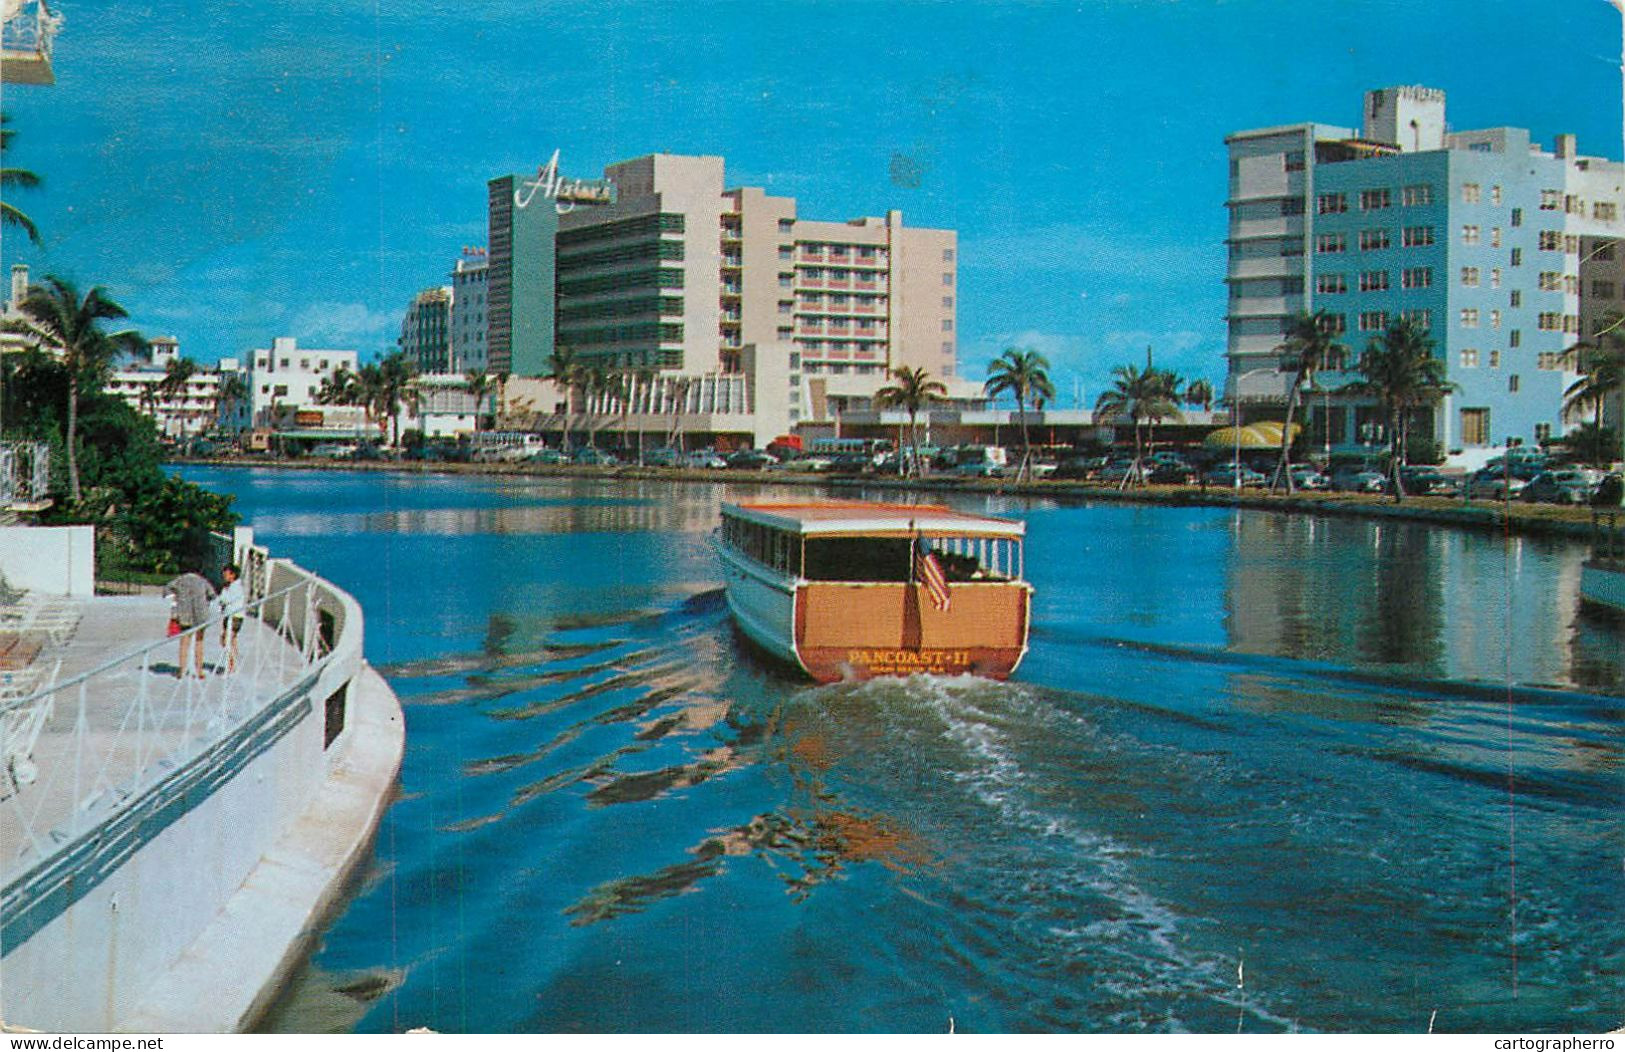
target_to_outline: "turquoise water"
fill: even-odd
[[[955,504],[1026,519],[1035,596],[1033,650],[1013,683],[920,679],[815,688],[758,658],[733,633],[707,542],[721,498],[753,491],[700,485],[191,469],[186,476],[232,494],[263,542],[351,590],[367,609],[367,653],[400,693],[410,729],[399,800],[385,816],[374,865],[270,1025],[285,1029],[527,1031],[997,1031],[1594,1030],[1625,1024],[1625,800],[1622,626],[1578,610],[1578,547],[1382,524],[1244,513],[968,497]]]

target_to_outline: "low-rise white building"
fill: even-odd
[[[221,405],[220,391],[226,376],[236,372],[236,360],[226,360],[211,370],[199,367],[178,390],[165,390],[170,363],[181,359],[178,340],[168,336],[154,338],[149,343],[151,358],[114,369],[104,388],[107,393],[120,397],[133,408],[154,420],[161,436],[178,439],[200,435],[221,425],[221,410],[233,408]]]
[[[255,427],[274,427],[274,420],[288,410],[317,406],[316,395],[322,383],[340,370],[355,372],[358,368],[358,352],[350,350],[300,348],[293,337],[276,337],[270,349],[261,348],[252,350],[249,365],[249,380],[252,403],[252,420]]]

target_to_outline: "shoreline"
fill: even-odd
[[[1236,493],[1189,486],[1163,486],[1125,490],[1088,482],[1046,480],[1017,483],[1004,479],[919,479],[787,472],[525,464],[236,458],[181,458],[165,461],[165,466],[194,466],[312,471],[327,470],[416,474],[533,477],[774,485],[792,488],[823,487],[834,489],[881,486],[925,493],[977,493],[1181,507],[1225,507],[1296,514],[1403,521],[1522,536],[1587,540],[1592,534],[1591,507],[1479,500],[1467,505],[1459,498],[1412,496],[1399,503],[1386,496],[1332,492],[1271,496],[1259,491]]]

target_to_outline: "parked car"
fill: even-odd
[[[1487,467],[1471,476],[1467,484],[1467,494],[1469,498],[1488,499],[1506,499],[1518,497],[1529,482],[1514,474],[1509,476],[1502,468],[1492,469]]]
[[[786,461],[781,465],[784,470],[793,472],[806,473],[823,473],[832,470],[834,462],[832,458],[815,454],[809,454]]]
[[[870,455],[859,452],[840,453],[831,458],[831,471],[835,473],[850,474],[858,474],[872,472],[874,468],[874,462]]]
[[[725,464],[728,469],[743,470],[763,470],[776,466],[779,462],[777,458],[761,450],[747,449],[734,452],[726,458]]]
[[[311,450],[309,455],[314,458],[325,459],[352,459],[355,455],[358,447],[353,443],[322,443],[314,446]]]
[[[653,467],[676,468],[681,464],[682,456],[677,449],[667,447],[652,450],[645,453],[641,459],[644,466]]]
[[[1293,464],[1288,467],[1294,488],[1298,490],[1311,491],[1324,491],[1331,489],[1331,481],[1329,477],[1311,465],[1305,464]]]
[[[1127,478],[1132,482],[1149,482],[1153,469],[1152,465],[1143,461],[1136,465],[1132,459],[1125,460],[1119,459],[1110,462],[1099,470],[1097,477],[1102,481],[1114,484],[1121,483]]]
[[[689,452],[682,457],[681,463],[684,468],[705,470],[722,469],[727,467],[726,460],[713,450],[707,449]]]
[[[1380,472],[1355,466],[1345,466],[1333,470],[1329,477],[1331,488],[1343,492],[1382,493],[1388,490],[1388,482],[1386,476]]]
[[[1051,477],[1060,480],[1078,480],[1094,478],[1105,465],[1110,462],[1110,458],[1097,456],[1085,457],[1076,455],[1062,460]]]
[[[1406,494],[1417,495],[1453,496],[1460,493],[1460,482],[1455,479],[1432,467],[1409,466],[1401,469],[1401,478]]]
[[[578,465],[595,466],[615,466],[618,462],[614,455],[589,446],[575,451],[572,457],[572,462]]]
[[[526,462],[535,464],[554,465],[570,463],[572,458],[559,450],[544,447],[526,457]]]
[[[1234,464],[1223,464],[1209,471],[1205,477],[1209,486],[1219,488],[1235,488],[1239,482],[1240,487],[1261,487],[1267,484],[1267,476],[1243,464],[1238,470]]]
[[[1183,462],[1165,462],[1152,465],[1149,481],[1154,484],[1181,485],[1194,484],[1198,478],[1198,472]]]
[[[1575,467],[1568,467],[1544,472],[1529,482],[1520,494],[1521,500],[1568,504],[1587,504],[1595,494],[1605,478],[1605,473],[1594,469]]]
[[[959,477],[979,478],[1002,477],[1004,470],[1000,465],[991,461],[982,460],[957,465],[951,473]]]

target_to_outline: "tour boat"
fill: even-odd
[[[942,506],[821,501],[724,503],[716,544],[724,569],[727,603],[742,632],[762,649],[822,682],[919,673],[1007,678],[1027,651],[1032,589],[1022,578],[1023,522],[959,513]]]

